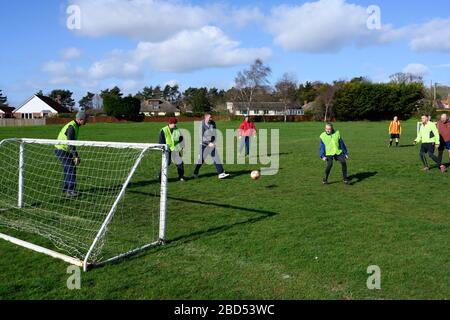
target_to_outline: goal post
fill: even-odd
[[[167,145],[157,144],[81,141],[65,141],[41,139],[7,139],[0,142],[0,238],[26,248],[52,256],[81,267],[87,272],[88,267],[113,261],[152,247],[166,242],[168,150]],[[82,160],[80,164],[73,160],[78,157]]]

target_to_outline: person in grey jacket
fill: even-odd
[[[217,152],[216,147],[216,125],[210,113],[206,113],[204,117],[204,121],[202,121],[200,135],[201,133],[200,152],[193,176],[195,179],[198,178],[199,172],[207,156],[210,155],[213,159],[219,179],[224,179],[230,176],[229,174],[225,173],[221,160]]]

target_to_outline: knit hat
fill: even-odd
[[[76,118],[78,120],[85,120],[89,117],[88,116],[84,110],[81,110],[77,113]]]
[[[169,119],[169,124],[177,124],[178,122],[179,121],[175,118],[173,117]]]

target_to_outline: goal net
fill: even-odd
[[[167,150],[165,145],[104,142],[44,140],[39,139],[8,139],[0,142],[0,238],[39,252],[45,253],[83,267],[86,272],[88,266],[106,263],[165,242],[166,201],[167,197]],[[75,157],[80,157],[80,163],[76,165]]]

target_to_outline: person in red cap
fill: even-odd
[[[256,137],[256,129],[254,123],[250,120],[248,116],[245,116],[244,120],[240,126],[238,132],[241,143],[240,144],[239,151],[241,154],[244,147],[245,145],[245,156],[249,156],[250,154],[250,138],[252,137]]]
[[[167,144],[169,147],[169,152],[168,165],[170,165],[173,160],[177,168],[179,180],[183,182],[185,181],[184,172],[184,164],[180,153],[183,148],[183,137],[180,131],[177,127],[178,120],[175,118],[170,118],[167,126],[161,129],[159,139],[159,144]]]

